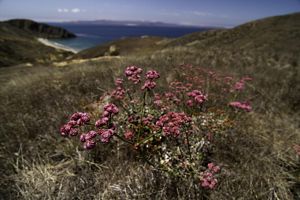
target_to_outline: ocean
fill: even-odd
[[[209,30],[209,28],[187,27],[164,27],[142,26],[130,26],[122,25],[124,26],[116,25],[100,25],[82,24],[60,23],[51,23],[51,25],[59,26],[64,28],[76,34],[77,36],[76,38],[66,39],[55,39],[50,41],[73,49],[79,51],[108,42],[126,37],[149,36],[155,36],[168,37],[173,38],[182,36],[193,32]]]

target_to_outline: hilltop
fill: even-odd
[[[70,52],[60,50],[44,45],[37,40],[37,38],[66,38],[75,37],[75,35],[61,28],[50,26],[45,24],[41,24],[30,20],[10,20],[8,21],[0,22],[0,67],[10,66],[28,62],[31,63],[47,63],[64,59],[73,54]]]

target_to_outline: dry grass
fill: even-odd
[[[1,112],[0,165],[0,198],[7,199],[202,199],[239,199],[292,199],[297,192],[294,182],[299,182],[299,176],[296,172],[299,168],[299,161],[292,148],[292,144],[300,142],[296,116],[289,115],[284,109],[286,105],[268,94],[275,89],[254,84],[255,105],[256,109],[253,113],[244,118],[239,119],[242,125],[226,135],[219,135],[211,159],[221,164],[223,169],[219,187],[214,191],[203,194],[194,189],[193,183],[176,180],[158,172],[136,159],[121,147],[116,151],[109,145],[89,153],[76,149],[77,144],[61,138],[58,134],[58,128],[73,111],[80,110],[98,99],[102,92],[113,86],[113,75],[121,73],[126,65],[135,64],[149,68],[159,69],[163,77],[172,78],[180,74],[180,70],[176,68],[179,64],[188,63],[198,65],[207,61],[198,58],[198,52],[192,48],[181,47],[176,50],[168,50],[148,56],[120,58],[109,60],[99,60],[76,64],[59,68],[54,67],[14,68],[3,70],[1,74],[1,90],[0,108]],[[161,80],[160,85],[165,85],[169,80]],[[269,104],[272,98],[272,109],[264,105]],[[274,108],[274,103],[279,106]]]

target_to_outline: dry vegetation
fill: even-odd
[[[300,144],[297,92],[300,61],[294,62],[299,52],[294,52],[295,56],[290,60],[282,53],[269,65],[269,54],[233,53],[233,49],[210,48],[205,51],[198,42],[193,44],[171,47],[142,56],[130,56],[107,60],[98,60],[61,67],[47,67],[43,66],[27,67],[23,66],[4,69],[0,71],[1,90],[0,109],[1,113],[0,164],[0,198],[5,199],[202,199],[300,199],[299,158],[293,148],[293,144]],[[234,73],[238,76],[245,74],[254,76],[254,82],[250,85],[254,111],[238,119],[239,125],[229,134],[219,136],[210,160],[221,164],[223,169],[219,185],[216,190],[200,194],[191,183],[178,180],[163,174],[137,159],[129,152],[121,147],[113,151],[109,145],[89,152],[83,151],[76,142],[60,138],[58,129],[71,112],[87,109],[86,105],[93,104],[105,90],[113,86],[113,77],[122,73],[125,66],[133,64],[158,70],[165,79],[159,83],[164,87],[168,81],[182,72],[176,67],[187,62],[196,66],[206,66],[223,71]]]

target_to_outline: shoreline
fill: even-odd
[[[52,47],[57,49],[71,52],[76,54],[77,52],[78,54],[79,50],[74,49],[58,43],[50,41],[50,40],[42,38],[38,38],[37,40],[47,46]]]

